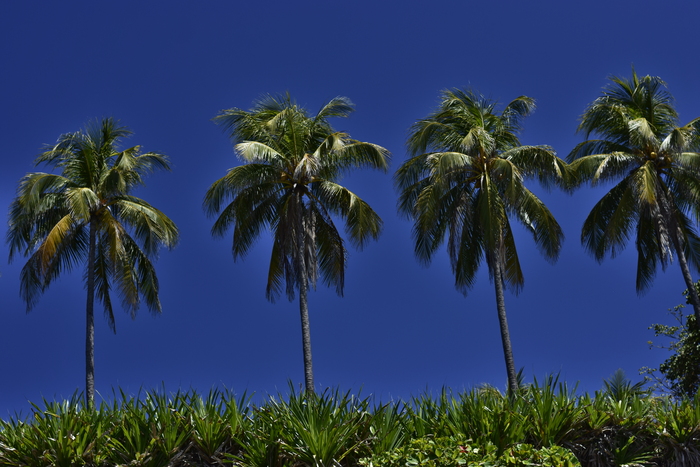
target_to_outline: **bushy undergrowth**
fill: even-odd
[[[402,467],[411,466],[434,467],[453,467],[462,466],[485,467],[518,467],[522,466],[543,467],[577,467],[581,465],[571,451],[558,446],[537,449],[527,444],[516,444],[500,454],[494,444],[488,444],[482,447],[472,447],[464,437],[451,437],[437,438],[427,437],[412,440],[405,445],[384,453],[360,460],[360,464],[367,467]]]
[[[378,467],[421,466],[578,466],[652,466],[687,467],[700,465],[700,399],[682,401],[653,397],[629,384],[610,385],[592,396],[579,394],[549,377],[543,384],[528,385],[515,394],[505,395],[488,386],[457,394],[445,390],[436,397],[427,394],[408,401],[382,404],[333,389],[309,396],[292,391],[287,396],[270,397],[256,405],[248,397],[215,390],[203,396],[193,391],[168,394],[154,390],[133,398],[121,392],[96,408],[85,407],[78,396],[66,401],[35,405],[29,418],[0,421],[0,466],[160,466],[323,467],[360,465]]]

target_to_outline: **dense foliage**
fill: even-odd
[[[453,437],[435,438],[429,437],[416,439],[406,445],[391,451],[360,460],[361,464],[370,467],[403,467],[410,466],[435,467],[442,467],[466,465],[477,467],[540,466],[545,467],[577,467],[581,465],[570,450],[556,446],[537,449],[527,444],[516,444],[499,456],[493,444],[488,444],[483,448],[473,448],[467,440]]]
[[[678,398],[688,397],[693,398],[700,388],[700,331],[694,314],[686,315],[683,311],[684,305],[680,304],[669,311],[676,321],[677,325],[654,324],[648,328],[653,330],[656,337],[663,337],[671,340],[665,345],[656,345],[660,348],[669,350],[672,354],[657,368],[644,367],[639,371],[650,380],[654,381],[653,387],[662,391],[666,391]],[[685,290],[686,304],[688,303],[688,291]],[[700,290],[700,282],[696,282],[695,288]],[[654,346],[653,342],[649,341],[650,346]]]
[[[437,396],[423,395],[406,402],[396,401],[384,404],[331,389],[319,394],[290,392],[289,396],[271,396],[256,404],[246,395],[238,397],[229,392],[211,391],[206,397],[194,392],[169,394],[155,391],[133,397],[118,393],[95,409],[84,404],[79,396],[64,402],[46,402],[25,419],[16,418],[0,422],[0,466],[198,466],[236,465],[241,467],[344,466],[514,466],[523,465],[562,466],[693,466],[700,465],[700,400],[654,398],[622,378],[612,378],[599,393],[580,396],[554,378],[547,378],[543,384],[532,384],[506,395],[489,386],[457,394],[445,390]]]

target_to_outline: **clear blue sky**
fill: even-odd
[[[538,110],[524,122],[523,144],[551,144],[563,158],[582,138],[574,133],[580,113],[601,91],[609,75],[629,75],[632,63],[640,74],[661,75],[676,98],[682,123],[700,115],[700,63],[695,55],[700,4],[686,1],[493,1],[372,2],[327,0],[248,2],[131,1],[3,2],[0,6],[0,206],[7,210],[21,176],[35,169],[32,161],[42,146],[96,118],[114,116],[135,132],[127,142],[169,155],[174,171],[153,175],[137,193],[173,218],[181,230],[181,243],[172,251],[163,251],[157,264],[164,314],[154,318],[143,308],[134,322],[124,313],[117,314],[117,335],[113,335],[99,312],[96,318],[96,389],[107,396],[115,386],[131,392],[163,386],[168,390],[221,387],[263,394],[286,391],[288,380],[302,384],[302,355],[297,302],[267,303],[264,292],[270,245],[265,235],[246,259],[233,263],[229,239],[212,239],[201,205],[207,187],[237,163],[225,134],[209,120],[225,107],[249,108],[260,94],[289,92],[313,112],[333,96],[347,96],[357,105],[355,114],[332,123],[357,139],[380,144],[393,152],[390,173],[358,172],[342,181],[373,206],[386,222],[382,237],[361,252],[350,250],[344,299],[321,287],[309,297],[316,383],[388,399],[448,387],[459,390],[487,382],[504,389],[506,379],[492,287],[485,268],[467,298],[456,291],[446,252],[439,253],[430,267],[421,267],[414,257],[409,222],[397,216],[392,174],[405,158],[404,144],[409,126],[435,108],[441,89],[470,86],[503,103],[523,94],[537,99]],[[517,243],[527,280],[522,294],[506,296],[516,366],[524,368],[527,381],[552,373],[588,392],[595,390],[619,367],[636,381],[639,367],[658,365],[666,356],[663,350],[648,350],[651,323],[670,321],[665,310],[681,302],[684,285],[676,263],[658,275],[651,291],[639,298],[634,287],[636,252],[632,243],[620,257],[597,264],[579,245],[582,221],[604,191],[585,188],[572,195],[542,190],[531,182],[565,229],[566,239],[558,264],[552,266],[538,255],[531,238],[519,232]],[[66,397],[84,386],[84,291],[80,269],[57,280],[29,315],[19,297],[19,272],[23,263],[20,257],[11,264],[0,263],[0,324],[3,351],[0,356],[0,417],[28,407],[27,401]],[[0,243],[0,258],[8,258],[8,247]],[[7,225],[0,223],[3,241]]]

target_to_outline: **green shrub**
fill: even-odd
[[[502,455],[498,456],[496,446],[490,443],[482,448],[471,446],[466,440],[456,437],[443,437],[437,438],[426,437],[415,439],[401,447],[388,452],[377,454],[360,460],[360,464],[369,467],[518,467],[522,466],[543,467],[581,467],[574,455],[569,451],[559,446],[537,449],[527,444],[517,444],[505,450]]]
[[[493,460],[489,458],[477,464],[478,466],[491,467],[513,467],[528,466],[551,467],[580,467],[580,463],[572,452],[560,446],[554,446],[537,449],[531,445],[525,444],[518,444],[510,449],[506,450],[500,458]]]

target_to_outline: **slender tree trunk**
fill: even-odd
[[[307,299],[308,295],[308,286],[305,274],[302,280],[302,286],[300,290],[300,295],[299,299],[300,307],[301,323],[302,341],[304,365],[305,389],[308,394],[314,394],[314,383],[311,346],[310,327],[308,308],[308,303]]]
[[[688,290],[688,300],[693,307],[696,320],[696,326],[700,326],[700,298],[695,287],[684,250],[685,239],[673,213],[674,213],[671,201],[672,197],[669,192],[668,188],[664,186],[664,190],[659,197],[659,207],[663,225],[667,226],[670,236],[671,241],[678,257],[679,262],[682,274]]]
[[[687,288],[688,286],[688,300],[693,307],[693,311],[695,315],[695,321],[696,325],[700,326],[700,297],[698,297],[698,292],[695,288],[695,284],[688,265],[688,260],[685,256],[685,251],[683,250],[684,242],[683,233],[679,227],[676,216],[673,215],[675,212],[670,201],[672,198],[666,187],[659,198],[659,208],[662,218],[663,225],[667,226],[672,243],[678,257],[678,262],[681,267],[681,272]]]
[[[494,259],[494,278],[497,306],[502,342],[508,379],[508,389],[510,393],[514,393],[518,390],[518,385],[511,342],[509,332],[505,304],[504,291],[501,265],[499,259]]]
[[[691,274],[684,251],[679,245],[677,248],[677,253],[683,277],[688,289],[688,301],[692,304],[696,321],[696,325],[700,327],[700,299]]]
[[[297,254],[299,281],[299,299],[301,323],[302,343],[304,366],[305,390],[307,394],[314,394],[314,385],[311,344],[309,312],[308,311],[308,270],[306,262],[307,238],[306,226],[303,200],[301,194],[298,195],[299,225],[297,235],[297,247],[299,250]]]
[[[94,407],[94,299],[95,277],[94,270],[96,242],[96,221],[91,218],[89,226],[89,243],[87,273],[87,293],[86,316],[86,347],[85,351],[86,357],[86,386],[85,393],[86,403],[88,407]]]

